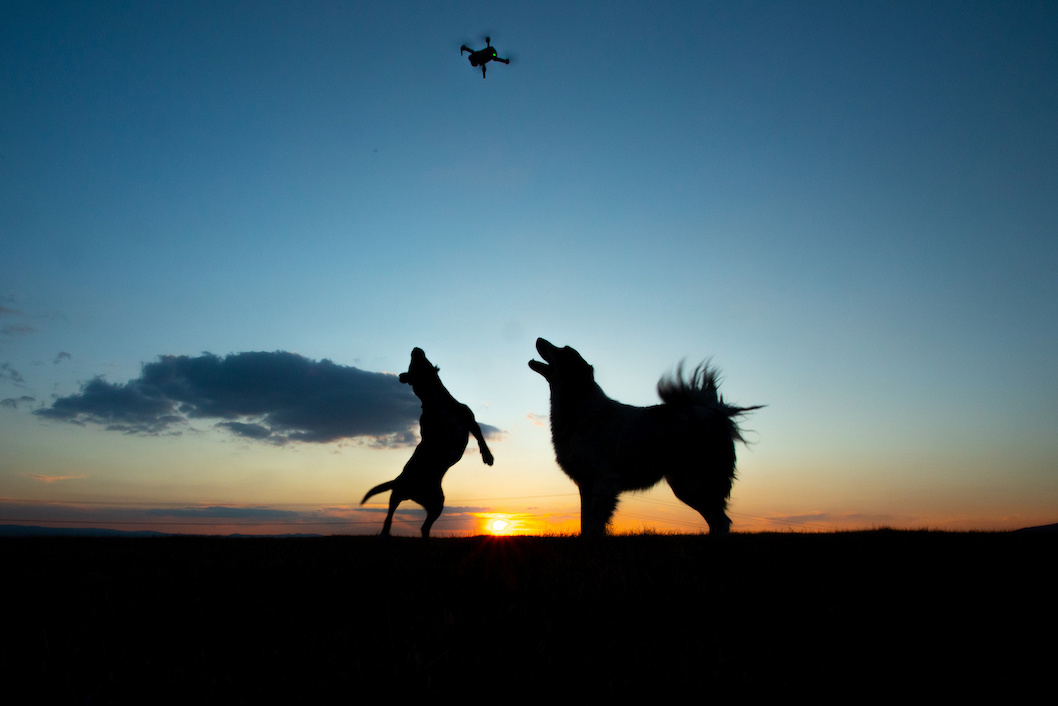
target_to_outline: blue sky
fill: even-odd
[[[42,415],[99,377],[117,389],[161,357],[285,352],[371,373],[403,371],[413,346],[423,347],[451,391],[496,431],[492,469],[471,453],[445,478],[449,509],[437,529],[475,532],[484,513],[505,513],[530,529],[575,530],[576,490],[554,463],[546,423],[548,386],[526,366],[537,335],[580,350],[611,397],[636,405],[656,402],[655,382],[679,362],[709,359],[724,372],[723,393],[736,403],[769,405],[752,416],[731,506],[735,529],[900,527],[1005,528],[1057,521],[1058,265],[1058,10],[1050,3],[570,3],[4,2],[0,4],[0,442],[0,516],[20,521],[121,521],[161,527],[158,511],[217,521],[240,514],[317,531],[376,531],[378,515],[355,509],[365,489],[398,473],[411,449],[378,447],[363,437],[277,444],[237,434],[201,416],[152,435]],[[617,525],[701,530],[705,524],[664,487],[623,501]],[[458,52],[461,43],[482,47],[485,33],[511,66],[492,65],[485,80]]]

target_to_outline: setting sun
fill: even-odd
[[[545,529],[543,519],[535,515],[516,512],[483,512],[475,514],[476,524],[479,533],[495,536],[521,536],[535,534],[539,534]]]

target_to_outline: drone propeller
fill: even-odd
[[[471,48],[476,51],[485,48],[490,45],[491,39],[491,33],[484,33],[475,39],[461,42],[461,46]]]
[[[502,47],[497,49],[497,54],[501,57],[509,59],[511,64],[516,63],[516,55],[513,53],[506,50],[506,49]],[[482,39],[486,44],[490,44],[492,33],[487,33],[482,35]],[[492,45],[494,49],[496,45]]]
[[[512,64],[512,65],[516,63],[516,59],[515,55],[501,48],[496,50],[499,57],[508,60],[504,63]],[[482,35],[481,40],[487,46],[495,46],[491,44],[492,32],[487,32]]]

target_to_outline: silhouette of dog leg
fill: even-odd
[[[421,534],[424,539],[429,537],[430,531],[434,523],[443,512],[444,504],[444,498],[443,494],[439,489],[436,495],[427,498],[423,498],[416,502],[420,502],[426,510],[427,516],[425,521],[421,528]]]
[[[700,513],[706,521],[710,529],[710,534],[720,536],[729,534],[731,521],[726,514],[726,499],[730,492],[730,480],[715,480],[716,474],[695,475],[691,474],[670,474],[666,476],[676,497]]]
[[[403,499],[394,490],[391,494],[387,516],[386,517],[381,532],[381,536],[387,537],[390,536],[392,523],[395,512],[397,508]]]
[[[616,508],[618,492],[604,482],[582,484],[579,488],[581,499],[581,534],[585,536],[602,536],[606,534],[608,524]]]
[[[710,535],[723,536],[730,534],[731,519],[724,512],[719,510],[707,513],[704,515],[710,529]]]

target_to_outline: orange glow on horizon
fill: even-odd
[[[103,529],[201,535],[373,535],[379,533],[383,517],[382,506],[363,508],[357,505],[280,503],[264,504],[157,502],[98,500],[63,501],[7,499],[0,499],[0,509],[9,524],[62,530]],[[729,511],[735,533],[778,532],[834,532],[881,529],[927,529],[945,531],[1005,531],[1052,524],[1055,517],[1049,512],[1013,513],[998,519],[981,516],[923,512],[903,516],[817,509],[793,514],[784,508],[745,506]],[[568,502],[554,507],[531,505],[500,511],[491,509],[443,516],[438,536],[574,536],[580,533],[579,509]],[[692,509],[631,500],[614,516],[610,534],[707,534],[708,526]],[[408,506],[408,513],[395,517],[394,531],[398,534],[418,536],[423,511]]]

